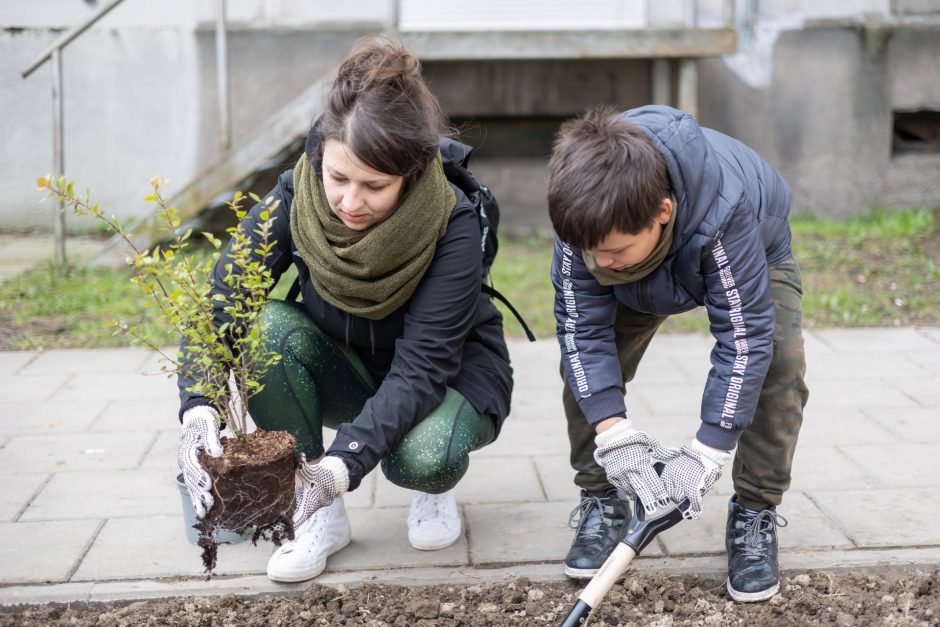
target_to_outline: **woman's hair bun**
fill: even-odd
[[[366,37],[358,41],[340,67],[327,99],[320,125],[321,145],[330,139],[339,140],[368,166],[380,172],[406,177],[406,188],[420,176],[437,153],[439,138],[450,133],[439,103],[423,79],[420,61],[403,47],[402,42],[386,37]]]

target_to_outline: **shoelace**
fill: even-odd
[[[745,523],[745,531],[742,553],[747,556],[762,555],[762,546],[765,539],[765,534],[777,527],[784,527],[789,523],[784,517],[772,510],[768,509],[762,510]]]
[[[600,523],[584,530],[585,523],[589,520],[591,512],[596,508],[603,519],[604,497],[586,496],[580,502],[570,513],[568,522],[568,526],[575,529],[577,537],[601,538],[602,536]]]
[[[442,513],[447,515],[447,512],[443,512],[441,504],[444,500],[442,495],[438,495],[426,493],[418,493],[413,502],[412,517],[419,522],[427,520],[432,518],[436,519],[442,517]]]

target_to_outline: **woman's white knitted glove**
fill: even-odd
[[[688,519],[695,519],[701,514],[704,495],[720,477],[722,468],[732,456],[733,451],[724,451],[706,446],[696,439],[688,446],[681,447],[676,456],[666,462],[662,474],[662,480],[671,499],[678,504],[688,498],[689,506],[683,512],[683,516]]]
[[[304,462],[298,470],[297,475],[301,481],[303,490],[301,495],[298,499],[293,517],[293,522],[295,530],[307,522],[318,509],[330,505],[334,499],[346,493],[349,483],[349,477],[348,470],[345,464],[340,458],[333,456],[325,456],[317,463]]]
[[[220,420],[216,410],[206,405],[200,405],[189,409],[183,414],[177,461],[197,517],[202,519],[211,508],[214,502],[211,492],[212,482],[209,475],[200,464],[198,458],[200,448],[213,457],[221,457],[223,450],[220,441]]]

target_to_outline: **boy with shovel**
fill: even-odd
[[[728,592],[736,602],[767,600],[779,590],[776,526],[787,524],[775,511],[789,485],[791,464],[807,396],[801,317],[802,284],[798,267],[792,256],[788,220],[790,187],[755,151],[724,134],[700,127],[690,115],[666,106],[649,106],[620,113],[608,108],[595,109],[561,127],[550,163],[548,210],[557,235],[551,275],[556,291],[555,310],[565,386],[563,397],[571,449],[571,461],[582,498],[571,519],[580,518],[564,570],[572,578],[591,578],[620,539],[630,512],[616,490],[639,498],[647,511],[688,498],[687,519],[700,515],[703,497],[731,458],[735,494],[730,498],[727,523]],[[700,411],[701,424],[693,441],[683,448],[666,448],[644,429],[656,426],[627,413],[623,396],[652,337],[666,316],[705,306],[715,342]],[[655,460],[666,462],[661,476],[652,468]]]

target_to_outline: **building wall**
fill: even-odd
[[[146,214],[148,207],[142,200],[149,192],[148,181],[156,174],[170,178],[169,195],[188,182],[221,154],[214,29],[201,28],[94,29],[73,42],[63,53],[64,137],[66,173],[80,188],[93,187],[97,198],[106,210],[126,218]],[[0,117],[8,130],[0,147],[0,231],[51,230],[54,206],[37,203],[43,196],[35,190],[35,179],[53,170],[51,69],[45,65],[24,81],[18,73],[58,37],[47,29],[0,30],[0,94]],[[276,111],[333,67],[364,30],[286,30],[234,29],[228,35],[233,140],[236,145],[250,135]],[[70,230],[91,226],[88,220],[67,217]]]
[[[940,109],[940,66],[934,60],[940,57],[940,27],[926,29],[862,27],[857,24],[811,26],[781,33],[774,50],[771,83],[762,89],[751,87],[722,60],[701,61],[700,121],[742,139],[766,157],[790,183],[794,191],[793,211],[805,211],[824,216],[845,216],[876,206],[940,205],[940,155],[892,155],[892,112],[898,110]]]
[[[199,49],[191,32],[168,30],[140,31],[94,31],[74,42],[63,56],[64,128],[65,165],[69,178],[76,180],[80,189],[92,186],[105,209],[121,216],[136,215],[144,209],[140,200],[148,194],[148,180],[157,173],[181,184],[197,171],[200,141],[193,141],[203,135],[203,111],[192,104],[200,101]],[[40,51],[56,39],[53,32],[32,30],[0,33],[0,55],[5,70],[0,76],[0,117],[6,130],[0,149],[0,230],[51,230],[54,209],[51,204],[38,205],[41,195],[35,188],[35,179],[53,170],[51,70],[45,66],[25,81],[18,75]]]
[[[741,52],[733,57],[699,61],[700,122],[741,138],[764,155],[794,186],[794,209],[825,215],[846,215],[877,205],[940,204],[938,155],[891,155],[891,111],[940,110],[940,0],[856,0],[852,2],[785,0],[765,3],[753,31],[742,29]],[[64,51],[66,161],[67,174],[82,186],[95,186],[103,206],[125,217],[143,213],[148,179],[156,173],[171,178],[170,192],[187,182],[220,154],[212,2],[128,0]],[[333,67],[355,39],[387,19],[386,0],[350,0],[342,4],[320,0],[228,0],[234,142],[242,141],[284,104]],[[51,91],[48,65],[24,81],[18,73],[62,32],[96,10],[84,0],[34,0],[0,3],[0,116],[7,131],[0,147],[0,231],[51,228],[53,207],[39,204],[33,181],[52,169]],[[497,119],[503,124],[537,119],[558,122],[592,104],[606,103],[625,109],[650,101],[651,62],[640,60],[572,60],[425,64],[427,78],[449,114],[463,120]],[[544,201],[546,155],[503,153],[491,143],[480,148],[476,169],[501,198],[507,224],[547,226]],[[682,23],[684,2],[650,3],[649,22],[661,25]],[[892,29],[882,26],[890,12],[911,16],[918,25]],[[720,15],[722,0],[702,0],[700,17]]]

